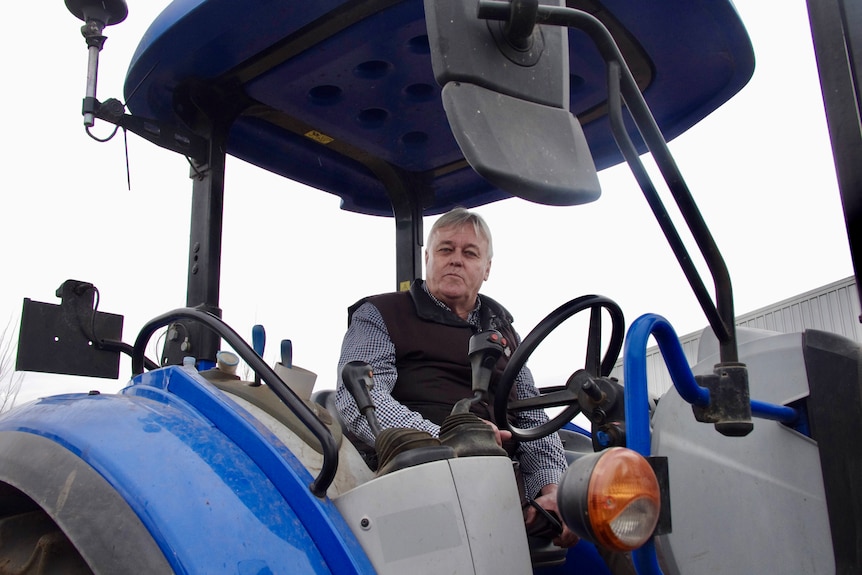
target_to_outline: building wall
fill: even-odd
[[[852,276],[797,296],[737,317],[736,325],[785,333],[800,332],[810,328],[836,333],[862,343],[862,324],[860,320],[860,307],[855,278]],[[672,383],[657,346],[647,349],[647,370],[649,391],[656,395],[661,395],[671,387]],[[690,366],[695,364],[702,330],[678,337]],[[621,357],[611,375],[623,380]]]

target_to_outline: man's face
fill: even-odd
[[[491,261],[488,255],[488,242],[476,233],[473,225],[468,224],[458,227],[441,228],[431,235],[425,254],[426,274],[426,282],[430,292],[464,319],[475,304],[476,298],[482,284],[489,276]]]

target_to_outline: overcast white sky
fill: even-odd
[[[132,343],[145,321],[184,304],[191,185],[185,159],[129,136],[131,191],[127,189],[122,136],[102,145],[84,135],[80,111],[84,90],[87,55],[78,22],[59,0],[42,5],[34,25],[9,26],[1,37],[6,83],[1,96],[5,118],[0,237],[5,263],[0,292],[0,323],[19,318],[23,297],[56,304],[55,289],[68,277],[94,283],[101,292],[100,310],[125,315],[124,341]],[[741,0],[735,3],[752,36],[758,64],[753,80],[733,100],[670,145],[730,269],[738,315],[853,274],[803,0]],[[339,346],[346,321],[346,307],[362,296],[394,289],[394,225],[391,220],[341,212],[337,197],[291,183],[234,160],[228,163],[222,267],[221,305],[225,321],[250,339],[251,325],[262,322],[269,338],[265,359],[276,362],[279,339],[293,339],[295,363],[319,373],[318,386],[333,387]],[[556,306],[582,294],[597,293],[616,299],[629,322],[647,311],[667,317],[680,335],[705,327],[705,320],[627,167],[621,166],[600,173],[604,196],[586,207],[552,208],[514,199],[479,208],[495,232],[495,261],[485,291],[509,307],[523,336]],[[128,20],[105,31],[109,39],[101,57],[98,98],[121,97],[124,73],[138,40],[167,0],[130,0]],[[118,390],[129,377],[129,363],[124,358],[119,382],[26,374],[19,401],[63,391]],[[541,384],[553,384],[580,365],[582,344],[554,346],[530,363]],[[97,125],[96,132],[106,136],[109,126]]]

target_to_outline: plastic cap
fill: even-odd
[[[223,350],[216,353],[217,366],[220,370],[231,374],[235,373],[239,362],[239,357],[233,352]]]

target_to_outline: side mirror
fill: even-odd
[[[579,122],[569,111],[569,70],[567,29],[555,26],[543,27],[534,25],[538,0],[512,0],[509,22],[480,19],[477,3],[460,0],[424,0],[428,33],[435,79],[442,87],[442,100],[453,134],[467,161],[477,173],[507,193],[538,203],[553,205],[572,205],[590,202],[600,197],[600,188],[594,162]],[[550,0],[550,4],[566,6],[563,0]]]

